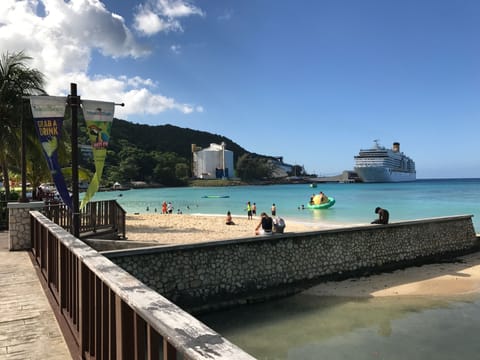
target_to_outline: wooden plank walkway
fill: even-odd
[[[8,250],[8,231],[0,231],[0,360],[7,359],[29,359],[33,360],[40,359],[52,359],[57,360],[72,359],[55,317],[54,313],[48,301],[28,252],[22,251],[16,251],[12,252]]]

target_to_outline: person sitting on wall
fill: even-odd
[[[375,220],[370,223],[372,224],[388,224],[389,220],[389,212],[385,209],[378,207],[375,208],[375,213],[378,214],[378,219]]]
[[[255,234],[258,235],[271,235],[274,233],[272,232],[273,226],[273,222],[272,218],[268,216],[265,212],[261,212],[261,220],[255,229]]]
[[[275,217],[273,220],[273,229],[275,233],[284,233],[284,230],[286,226],[284,219],[279,217]]]

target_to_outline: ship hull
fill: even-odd
[[[378,182],[407,182],[416,180],[416,172],[411,172],[397,171],[384,167],[355,167],[354,170],[362,181],[367,183]]]

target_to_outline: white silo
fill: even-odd
[[[225,149],[225,142],[220,145],[216,144],[212,144],[207,148],[194,152],[194,164],[196,168],[194,171],[194,175],[199,178],[205,179],[226,178],[233,176],[233,152]]]

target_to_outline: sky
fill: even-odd
[[[45,73],[48,95],[61,96],[69,94],[70,83],[76,83],[80,98],[125,103],[125,107],[116,107],[114,116],[134,123],[154,125],[170,124],[225,136],[251,152],[282,157],[286,163],[303,165],[307,172],[322,175],[335,175],[354,168],[354,158],[361,148],[370,148],[376,138],[386,148],[399,141],[402,152],[416,160],[417,178],[480,177],[480,152],[477,148],[480,127],[480,1],[473,0],[120,0],[99,1],[95,0],[2,0],[0,11],[0,50],[2,54],[23,51],[32,58],[28,65]]]

